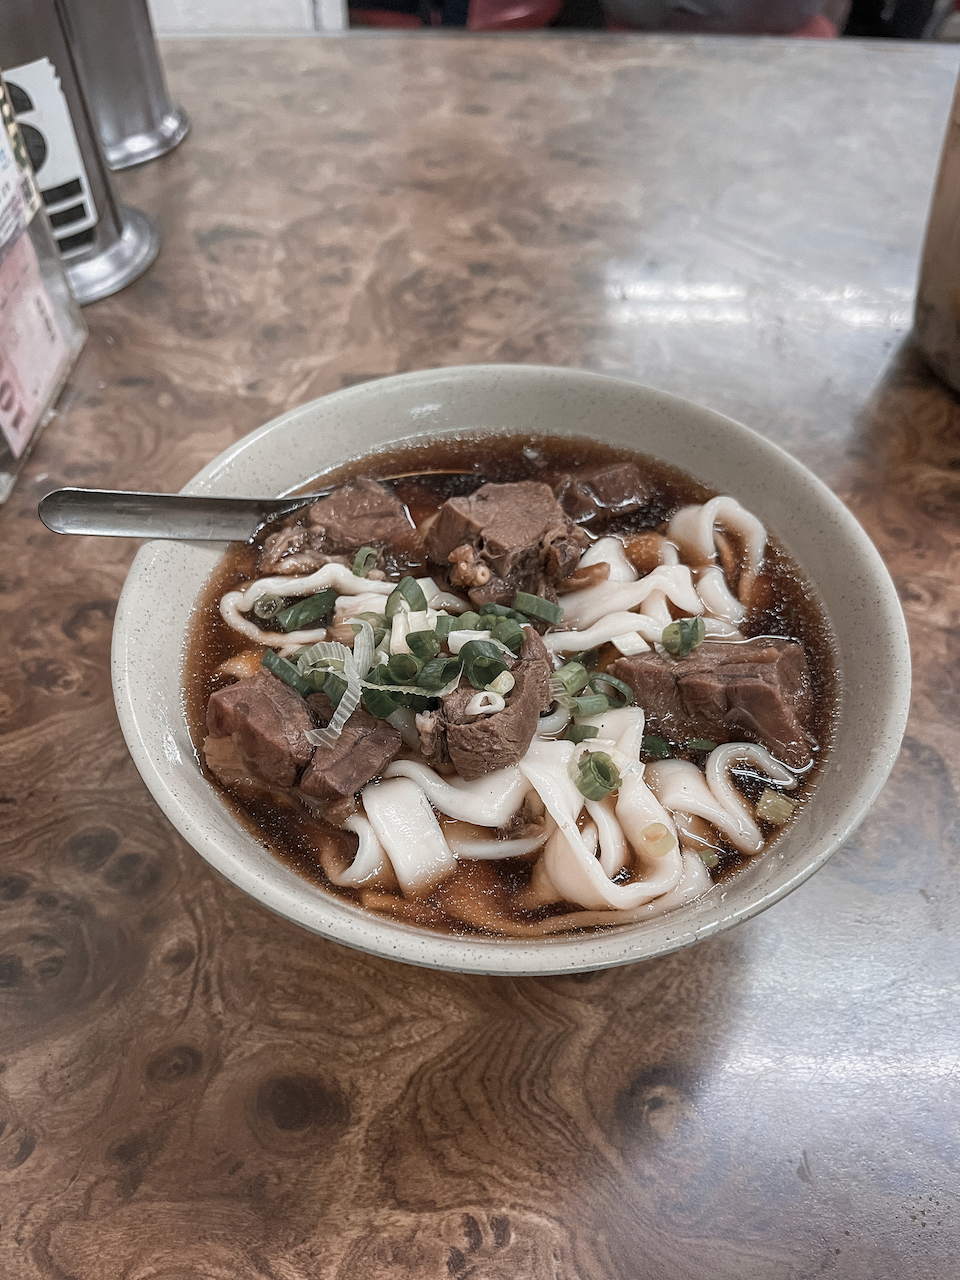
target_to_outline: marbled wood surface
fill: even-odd
[[[171,86],[195,121],[189,140],[172,156],[117,179],[126,197],[159,220],[165,248],[146,278],[87,312],[92,335],[61,406],[0,518],[0,670],[0,1275],[6,1280],[687,1280],[895,1280],[957,1276],[960,1024],[957,859],[960,408],[906,347],[916,257],[959,54],[951,48],[884,44],[618,38],[384,38],[167,44]],[[485,980],[414,970],[327,944],[266,913],[211,872],[161,817],[129,761],[114,716],[107,669],[112,615],[134,544],[49,535],[34,516],[38,496],[58,484],[175,489],[225,446],[285,408],[363,378],[439,363],[521,360],[586,366],[649,381],[735,414],[802,457],[850,503],[884,553],[907,609],[917,670],[913,715],[901,761],[861,831],[826,868],[776,909],[692,950],[633,968],[554,980]]]

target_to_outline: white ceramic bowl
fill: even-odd
[[[504,975],[557,974],[625,964],[685,947],[759,913],[813,874],[858,826],[886,778],[899,751],[909,703],[910,669],[906,628],[895,590],[879,555],[852,515],[823,484],[782,450],[732,420],[668,394],[622,380],[559,368],[504,365],[428,370],[375,381],[330,395],[277,418],[224,452],[199,473],[183,492],[244,496],[282,496],[331,466],[384,445],[428,433],[490,430],[585,435],[643,452],[681,468],[717,491],[733,494],[779,538],[818,590],[838,641],[840,703],[836,737],[811,800],[772,849],[706,897],[663,917],[590,936],[522,941],[453,938],[374,916],[316,888],[270,855],[241,825],[200,770],[185,718],[181,676],[184,640],[193,603],[224,549],[222,544],[149,542],[133,562],[119,605],[113,644],[113,683],[122,730],[138,769],[159,805],[181,834],[222,874],[266,907],[324,937],[390,958],[448,970]]]

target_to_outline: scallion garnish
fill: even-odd
[[[481,618],[485,618],[489,615],[502,618],[509,618],[521,623],[526,622],[526,616],[516,610],[506,606],[491,602],[488,602],[481,606],[480,611]]]
[[[796,801],[770,788],[766,788],[761,795],[755,811],[758,819],[772,825],[779,826],[783,825],[790,820],[797,806]]]
[[[594,693],[604,693],[615,707],[627,707],[633,702],[634,693],[630,686],[623,681],[605,672],[594,672],[589,679],[589,684]],[[621,695],[623,700],[619,702],[614,701],[610,696],[609,689],[614,690]]]
[[[578,765],[577,787],[587,800],[601,800],[621,787],[622,778],[608,753],[602,752],[590,752]]]
[[[388,661],[386,667],[391,683],[402,685],[414,683],[423,664],[413,653],[399,653],[391,656]]]
[[[555,672],[551,678],[551,683],[556,682],[558,692],[562,691],[569,695],[576,695],[588,685],[589,677],[586,668],[580,663],[576,661],[569,661]]]
[[[717,744],[711,740],[694,738],[688,741],[686,745],[689,750],[703,752],[711,752],[716,749]]]
[[[644,735],[642,739],[642,746],[643,752],[654,760],[665,759],[670,755],[670,746],[666,739],[656,736]]]
[[[264,621],[272,619],[280,610],[283,602],[281,597],[265,595],[258,598],[252,606],[252,612],[257,619]]]
[[[446,639],[451,630],[460,628],[459,618],[443,613],[437,615],[434,627],[437,636],[441,641]]]
[[[325,673],[322,684],[322,690],[330,700],[334,707],[338,706],[348,686],[348,681],[342,676],[333,671]]]
[[[313,685],[301,675],[296,665],[278,654],[272,650],[267,650],[261,660],[261,666],[294,689],[304,698],[317,691]]]
[[[361,578],[365,578],[376,564],[377,558],[377,551],[373,548],[369,546],[363,546],[357,552],[352,571],[354,575]]]
[[[523,628],[515,619],[506,617],[497,617],[490,627],[492,638],[507,646],[515,653],[518,653],[523,646],[525,638]]]
[[[406,637],[406,642],[411,652],[418,658],[425,660],[435,657],[440,652],[441,644],[435,632],[431,630],[409,632]]]
[[[518,590],[514,600],[514,608],[528,617],[532,617],[556,626],[562,621],[563,613],[559,605],[542,597]]]
[[[459,656],[463,663],[463,671],[474,688],[483,689],[498,677],[501,672],[509,669],[500,649],[491,642],[484,640],[468,641],[460,650]]]
[[[402,579],[394,590],[387,598],[385,606],[385,617],[389,619],[406,607],[411,612],[424,612],[427,608],[426,598],[421,588],[415,579],[409,575]]]
[[[369,712],[377,718],[386,719],[396,711],[403,703],[403,695],[383,688],[364,688],[362,695],[364,705]]]
[[[337,596],[335,588],[328,588],[318,593],[305,598],[277,613],[274,619],[275,625],[285,632],[295,631],[314,623],[332,610]]]
[[[481,618],[480,614],[473,611],[467,611],[459,616],[455,621],[455,626],[451,629],[460,630],[471,630],[486,629],[486,625]]]
[[[425,690],[441,690],[459,674],[462,664],[460,658],[442,657],[437,657],[424,664],[419,673],[417,679],[418,685]]]
[[[575,717],[591,717],[601,714],[609,709],[609,700],[603,695],[591,694],[578,697],[562,695],[554,699]]]
[[[680,619],[668,625],[662,632],[661,641],[663,648],[673,656],[683,658],[687,656],[702,643],[705,637],[705,625],[702,617]]]
[[[568,728],[564,736],[566,740],[575,743],[579,743],[599,736],[599,728],[596,726],[571,724]]]

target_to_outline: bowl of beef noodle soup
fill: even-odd
[[[561,973],[627,963],[692,944],[771,905],[820,867],[862,820],[898,754],[909,698],[909,661],[903,616],[881,559],[853,517],[817,479],[777,447],[727,418],[656,390],[599,375],[530,366],[487,366],[403,374],[325,397],[270,422],[212,462],[184,491],[241,496],[318,495],[244,545],[147,543],[137,555],[122,596],[114,637],[114,688],[123,731],[137,766],[168,818],[215,868],[266,906],[316,933],[380,955],[439,968],[497,974]]]

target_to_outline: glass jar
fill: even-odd
[[[32,168],[4,86],[0,76],[0,304],[0,503],[6,500],[32,446],[52,414],[55,402],[83,345],[87,331],[69,287],[34,178]]]

